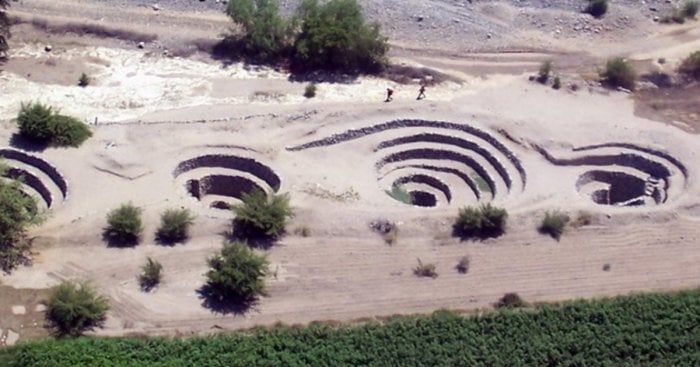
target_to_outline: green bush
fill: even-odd
[[[206,296],[218,302],[227,302],[246,303],[266,294],[265,289],[264,278],[268,272],[269,263],[265,256],[254,253],[245,243],[237,242],[233,243],[225,243],[220,253],[208,259],[210,269],[206,274],[207,281],[205,287]]]
[[[516,293],[506,293],[494,306],[497,308],[517,308],[526,307],[527,303]]]
[[[541,83],[543,84],[547,82],[550,76],[552,69],[553,65],[552,61],[548,60],[542,63],[540,67],[538,72],[538,76],[537,80]]]
[[[424,263],[418,258],[418,264],[413,270],[415,276],[421,277],[425,277],[436,278],[438,275],[436,271],[436,265],[432,263]]]
[[[78,84],[81,87],[87,87],[90,83],[91,79],[90,78],[87,74],[83,73],[82,73],[79,79]]]
[[[164,243],[176,243],[185,241],[189,235],[189,229],[194,222],[195,217],[188,209],[169,209],[161,214],[161,223],[156,235],[158,240]]]
[[[538,229],[541,233],[549,235],[553,238],[559,240],[564,231],[567,224],[570,220],[569,216],[563,213],[555,211],[553,212],[546,212],[543,220]]]
[[[102,326],[106,318],[106,313],[109,308],[108,300],[104,297],[97,294],[95,290],[90,286],[84,283],[79,284],[69,281],[65,281],[51,291],[47,304],[46,316],[47,320],[58,336],[80,336],[83,332]]]
[[[607,0],[589,0],[589,3],[585,10],[585,12],[597,18],[601,17],[607,13],[608,9],[608,4]]]
[[[679,72],[686,74],[696,79],[700,80],[700,51],[695,51],[686,58],[681,64],[679,68]]]
[[[698,1],[694,0],[687,0],[683,6],[681,12],[685,18],[694,18],[697,14],[700,6],[699,5]]]
[[[75,147],[79,146],[92,135],[87,125],[73,117],[59,114],[54,111],[52,107],[44,105],[40,103],[32,103],[28,104],[23,104],[17,118],[17,123],[19,128],[20,134],[31,141],[40,144],[45,144],[53,146],[67,147],[68,146]]]
[[[148,256],[146,264],[142,267],[142,271],[139,277],[139,283],[141,287],[144,291],[149,291],[155,287],[161,282],[162,278],[162,264]]]
[[[554,79],[554,81],[552,87],[553,89],[558,90],[561,88],[561,78],[558,76],[557,75]]]
[[[457,271],[462,274],[466,274],[469,270],[470,264],[470,258],[467,256],[463,256],[458,262],[456,266]]]
[[[456,234],[463,238],[470,237],[497,237],[505,232],[506,223],[508,215],[505,209],[495,207],[490,204],[482,204],[479,208],[469,207],[460,209],[458,215],[456,222],[454,226]]]
[[[232,19],[237,24],[242,28],[243,34],[239,40],[244,48],[244,56],[259,62],[276,62],[283,54],[287,43],[288,24],[280,15],[278,3],[274,0],[230,0],[227,7],[227,13]]]
[[[243,238],[249,239],[260,238],[277,238],[283,233],[288,220],[292,216],[288,194],[274,194],[270,195],[258,190],[242,195],[242,203],[231,206],[235,215],[234,226],[234,233]]]
[[[297,9],[296,19],[300,24],[300,32],[295,39],[292,61],[293,67],[297,70],[339,70],[351,72],[376,72],[382,69],[386,63],[386,54],[388,50],[387,38],[380,34],[380,28],[377,23],[367,24],[363,15],[361,7],[356,0],[331,0],[324,4],[320,4],[318,0],[304,0]]]
[[[615,87],[621,87],[630,90],[634,90],[637,76],[633,67],[624,59],[619,57],[608,60],[605,68],[600,75],[603,80],[608,86]]]
[[[113,210],[108,214],[107,219],[108,224],[104,231],[104,236],[111,245],[122,246],[134,245],[138,243],[143,230],[141,215],[142,210],[129,203],[121,205],[119,208]]]
[[[13,180],[0,179],[0,271],[9,272],[21,264],[28,264],[30,261],[29,255],[30,243],[26,236],[27,229],[30,225],[35,224],[40,220],[37,204],[33,198],[25,194],[21,189],[20,182]],[[0,177],[4,175],[5,168],[0,165]]]
[[[305,88],[304,97],[308,98],[312,98],[316,96],[316,94],[317,86],[313,83],[309,83]]]

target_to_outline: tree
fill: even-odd
[[[138,243],[143,230],[141,215],[142,210],[130,203],[122,205],[118,208],[111,211],[107,217],[108,226],[104,229],[104,236],[109,242],[112,245],[122,246],[127,245],[134,245]]]
[[[268,62],[272,62],[278,59],[281,55],[286,43],[287,25],[284,19],[279,15],[279,6],[275,0],[231,0],[228,5],[226,12],[234,22],[241,26],[244,35],[239,39],[243,44],[245,57],[246,56],[256,61]]]
[[[682,10],[682,14],[687,18],[694,18],[697,14],[700,7],[700,6],[697,0],[687,0],[683,6]]]
[[[233,205],[232,209],[235,214],[234,227],[234,231],[243,238],[252,239],[257,237],[272,238],[277,238],[284,232],[288,219],[292,216],[288,194],[277,194],[267,195],[264,191],[256,190],[242,196],[242,203]]]
[[[46,317],[49,322],[58,336],[80,336],[83,332],[102,326],[106,318],[106,313],[110,307],[108,301],[104,296],[98,295],[96,291],[89,285],[85,283],[77,283],[70,281],[65,281],[52,290],[47,303],[47,308]]]
[[[30,243],[26,236],[27,227],[40,221],[40,217],[36,202],[32,197],[24,193],[21,189],[20,182],[13,180],[0,179],[0,268],[2,271],[9,272],[14,269],[17,265],[29,263],[29,255]],[[5,169],[0,164],[0,176],[3,176]]]
[[[613,87],[621,87],[630,90],[635,90],[636,73],[633,67],[625,59],[618,57],[608,60],[604,71],[600,74],[606,84]]]
[[[6,10],[9,6],[9,0],[0,0],[0,59],[5,58],[8,47],[7,39],[11,36],[9,30],[10,24],[9,19],[7,15]]]
[[[171,243],[182,242],[188,238],[189,233],[189,229],[194,222],[195,217],[188,209],[169,209],[161,214],[161,223],[156,235],[159,241],[166,243]]]
[[[564,231],[567,224],[570,220],[569,216],[564,213],[557,211],[550,212],[547,210],[541,224],[538,229],[540,233],[550,235],[553,239],[559,240]]]
[[[700,81],[700,51],[695,51],[686,58],[681,64],[679,68],[679,72],[690,76]]]
[[[40,103],[31,103],[27,104],[23,104],[17,118],[18,127],[21,135],[37,144],[41,144],[64,147],[68,146],[75,147],[79,146],[92,135],[87,125],[73,117],[59,114],[52,107],[44,105]]]
[[[380,70],[386,63],[386,54],[388,50],[387,38],[380,34],[380,28],[377,23],[367,24],[363,15],[361,7],[356,0],[331,0],[325,4],[321,5],[318,0],[304,0],[297,9],[295,22],[300,23],[300,32],[296,38],[292,60],[293,67],[299,70],[314,70],[318,69],[333,70],[372,72]]]
[[[206,293],[208,297],[212,297],[218,302],[225,302],[248,303],[258,297],[266,294],[265,289],[264,278],[268,272],[269,263],[266,256],[254,253],[245,243],[239,242],[225,243],[220,253],[208,259],[210,269],[207,273]]]
[[[142,268],[142,272],[139,276],[139,281],[141,288],[145,291],[149,291],[155,287],[161,282],[162,278],[162,264],[148,256],[146,264]]]

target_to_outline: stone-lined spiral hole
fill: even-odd
[[[198,200],[212,199],[209,206],[217,209],[228,209],[232,203],[230,199],[239,200],[246,194],[254,191],[275,192],[279,190],[281,183],[279,176],[269,167],[251,158],[222,154],[210,154],[193,158],[179,163],[173,173],[176,178],[186,176],[185,187],[190,195]]]
[[[68,186],[66,181],[56,168],[44,160],[35,156],[13,149],[0,149],[0,163],[7,166],[3,176],[8,179],[14,179],[19,181],[24,189],[24,193],[30,196],[37,197],[46,208],[51,208],[66,199],[68,191]]]

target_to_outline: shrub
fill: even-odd
[[[19,265],[30,263],[29,253],[30,243],[26,237],[26,231],[28,226],[35,224],[40,220],[37,205],[33,198],[23,193],[19,182],[12,180],[0,179],[0,269],[5,272],[9,272]],[[0,166],[0,176],[2,176],[4,171],[4,167]]]
[[[91,330],[96,327],[102,327],[106,317],[106,313],[109,308],[108,300],[104,297],[97,294],[95,290],[90,286],[84,283],[79,284],[69,281],[65,281],[51,291],[47,304],[46,318],[58,336],[79,336],[85,331]]]
[[[537,80],[541,83],[543,84],[547,82],[550,76],[550,74],[552,70],[553,63],[549,60],[542,62],[538,72],[538,76]]]
[[[130,203],[122,205],[118,208],[111,211],[107,217],[108,226],[105,228],[104,235],[111,245],[115,245],[119,246],[126,245],[134,245],[138,243],[143,230],[141,215],[142,210]]]
[[[264,62],[274,62],[281,57],[287,43],[286,38],[288,27],[287,23],[279,14],[279,6],[275,0],[230,0],[226,10],[229,17],[243,29],[243,36],[239,39],[244,49],[244,56],[255,61]]]
[[[92,135],[87,125],[73,117],[59,114],[54,111],[52,107],[44,105],[40,103],[32,103],[28,104],[22,104],[20,112],[17,118],[18,127],[21,135],[35,143],[66,147],[64,146],[78,147]]]
[[[189,229],[194,222],[195,217],[188,209],[169,209],[161,214],[161,223],[156,235],[158,240],[164,243],[173,243],[185,241],[189,235]]]
[[[316,94],[317,86],[313,83],[309,83],[305,88],[304,97],[308,98],[312,98],[316,96]]]
[[[225,243],[220,253],[208,259],[210,269],[207,273],[206,295],[220,302],[230,301],[246,303],[266,294],[265,289],[264,278],[267,274],[269,265],[267,258],[263,255],[256,254],[244,243],[237,242],[233,243]]]
[[[563,213],[555,211],[553,212],[546,212],[542,222],[538,229],[541,233],[550,235],[553,238],[559,240],[564,231],[566,225],[570,220],[569,216]]]
[[[561,88],[561,80],[559,76],[556,76],[554,79],[554,81],[552,87],[553,89],[558,90]]]
[[[296,21],[301,24],[300,31],[295,40],[292,61],[293,68],[301,71],[318,69],[369,72],[375,72],[381,70],[387,62],[386,55],[388,48],[387,38],[380,34],[380,28],[377,23],[367,24],[363,15],[361,7],[356,0],[331,0],[324,4],[320,4],[318,0],[304,0],[297,9],[296,16]]]
[[[10,25],[10,21],[5,10],[10,6],[9,0],[0,0],[0,59],[5,58],[8,47],[7,40],[10,35],[9,29]]]
[[[608,4],[607,0],[589,0],[589,4],[584,11],[589,14],[597,18],[602,17],[607,12],[608,8]]]
[[[505,209],[495,207],[490,204],[485,204],[478,208],[470,207],[463,208],[459,210],[458,217],[455,224],[455,231],[462,237],[495,237],[500,235],[505,232],[505,228],[508,214]]]
[[[506,293],[495,305],[496,308],[515,308],[526,307],[527,303],[516,293]]]
[[[457,271],[462,274],[466,274],[468,272],[470,264],[470,258],[467,256],[463,256],[458,262],[456,266]]]
[[[593,217],[591,213],[584,211],[580,211],[571,225],[576,228],[584,226],[589,225],[593,222]]]
[[[695,51],[686,58],[681,64],[679,68],[679,72],[686,74],[696,79],[700,79],[700,51]]]
[[[294,234],[303,237],[308,237],[312,234],[311,230],[308,226],[304,225],[304,226],[299,227],[294,230]]]
[[[86,73],[82,73],[79,79],[78,84],[81,87],[87,87],[90,83],[91,80]]]
[[[144,291],[149,291],[155,287],[161,282],[162,278],[162,265],[158,262],[149,257],[148,256],[146,264],[142,268],[142,272],[139,276],[139,283],[141,287]]]
[[[283,233],[288,220],[291,216],[291,209],[289,203],[289,196],[286,194],[275,194],[269,195],[259,190],[255,190],[242,196],[242,203],[233,206],[231,210],[235,213],[234,228],[235,233],[245,238],[254,238],[258,237],[271,238],[277,238]]]
[[[601,76],[606,84],[613,87],[621,87],[630,90],[635,90],[636,73],[632,66],[624,59],[619,57],[608,60],[604,71],[601,72]]]
[[[436,267],[435,264],[429,263],[424,263],[418,258],[418,264],[413,270],[414,274],[419,277],[425,277],[436,278],[438,275],[436,271]]]
[[[685,18],[694,18],[697,14],[700,6],[699,5],[698,1],[694,0],[687,0],[683,6],[681,12]]]

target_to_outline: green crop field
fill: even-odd
[[[187,339],[148,338],[81,338],[70,340],[46,340],[24,344],[0,352],[0,365],[36,367],[49,366],[168,366],[398,366],[700,366],[700,290],[668,294],[647,294],[592,301],[578,301],[557,305],[543,305],[528,309],[495,311],[467,317],[444,311],[421,317],[397,317],[380,324],[336,328],[323,326],[285,327]]]

